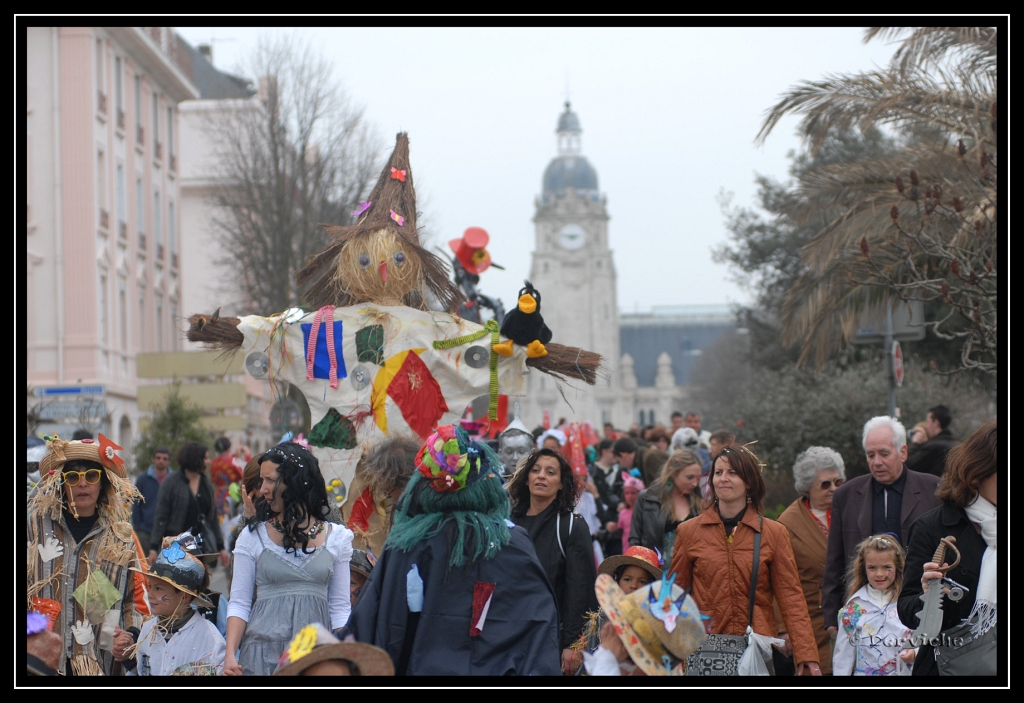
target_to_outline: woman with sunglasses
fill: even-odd
[[[135,581],[129,567],[140,567],[130,522],[132,503],[141,496],[126,475],[123,460],[115,454],[116,447],[101,434],[98,440],[64,441],[54,436],[47,441],[49,451],[40,463],[41,479],[29,504],[27,609],[44,614],[53,620],[52,630],[60,635],[63,644],[58,673],[65,676],[120,675],[124,673],[111,651],[115,644],[130,643],[129,629],[142,627],[142,617],[136,609]],[[115,628],[124,631],[115,636]]]
[[[820,667],[823,675],[830,675],[832,658],[830,636],[827,631],[822,603],[822,591],[831,514],[831,505],[834,492],[845,480],[844,460],[835,450],[815,445],[798,455],[793,467],[795,489],[801,495],[779,516],[778,521],[787,527],[811,621],[814,636],[818,646]],[[792,646],[786,629],[778,616],[781,638],[787,642],[781,658],[776,656],[776,674],[782,674],[792,666]],[[829,624],[835,619],[830,617]]]

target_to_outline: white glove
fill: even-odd
[[[86,621],[84,624],[83,621],[76,621],[75,625],[71,627],[74,636],[77,643],[84,646],[92,642],[94,636],[91,625]]]
[[[49,537],[45,542],[37,545],[37,548],[43,561],[47,562],[63,554],[64,546],[54,537]]]

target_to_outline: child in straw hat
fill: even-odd
[[[151,676],[215,676],[222,670],[226,649],[225,640],[212,622],[202,617],[191,605],[195,604],[213,608],[212,604],[202,595],[209,583],[209,575],[202,561],[188,551],[195,551],[195,539],[187,532],[175,537],[164,537],[161,550],[148,576],[151,609],[155,617],[143,624],[136,647],[114,647],[115,659],[124,660],[128,675]]]
[[[601,632],[602,644],[594,654],[584,653],[585,664],[590,675],[643,675],[654,676],[681,675],[685,670],[683,663],[687,656],[697,649],[705,637],[701,616],[696,604],[688,593],[673,584],[674,577],[662,579],[627,595],[606,572],[598,576],[595,589],[599,602],[610,619]]]
[[[338,640],[323,624],[313,623],[300,630],[282,655],[274,676],[394,676],[394,666],[388,654],[382,649],[368,644]]]

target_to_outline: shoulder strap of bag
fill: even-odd
[[[749,600],[748,615],[748,623],[752,629],[752,622],[755,600],[759,566],[759,555],[761,536],[761,531],[763,528],[763,518],[759,514],[759,529],[755,534],[754,539],[753,558],[753,562]]]
[[[563,557],[565,557],[565,553],[560,534],[561,531],[560,526],[560,513],[556,513],[556,538]],[[573,514],[570,514],[570,517],[568,529],[568,535],[571,535],[573,524],[575,520]]]

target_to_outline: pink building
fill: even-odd
[[[135,360],[137,352],[181,350],[184,311],[181,306],[178,102],[199,97],[187,63],[190,59],[169,28],[109,27],[29,27],[27,31],[27,113],[25,118],[27,151],[27,336],[25,347],[29,387],[36,390],[63,387],[102,386],[91,398],[110,421],[94,423],[94,431],[103,431],[128,449],[139,422]],[[38,429],[66,434],[74,425],[58,423],[59,415]],[[41,398],[29,395],[30,410]]]

